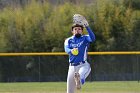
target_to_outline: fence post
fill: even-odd
[[[137,78],[139,84],[140,73],[139,68],[139,55],[136,55],[137,67]]]
[[[38,58],[39,63],[38,64],[38,71],[39,69],[38,74],[39,74],[38,78],[39,80],[38,81],[40,82],[41,73],[40,70],[41,69],[40,66],[41,62],[40,61],[40,55]]]

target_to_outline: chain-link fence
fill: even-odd
[[[16,55],[18,56],[10,56],[0,57],[0,81],[3,82],[35,82],[56,81],[66,81],[68,68],[69,65],[68,60],[68,56],[66,55],[54,55],[46,56],[42,55],[36,56],[20,56]],[[88,62],[90,63],[92,70],[87,80],[90,81],[121,81],[132,80],[139,81],[140,79],[140,55],[123,55],[121,54],[117,55],[113,55],[109,54],[111,55],[89,55],[89,58]]]

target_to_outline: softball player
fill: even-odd
[[[90,64],[87,61],[87,57],[88,47],[91,42],[95,41],[95,35],[88,25],[84,25],[74,24],[72,27],[72,31],[71,31],[73,35],[73,36],[70,37],[65,40],[64,45],[65,52],[68,53],[69,57],[69,67],[67,79],[67,93],[74,93],[75,89],[78,88],[76,89],[81,89],[81,84],[82,86],[85,82],[85,80],[89,74],[91,70]],[[88,33],[88,35],[84,35],[82,34],[83,32],[83,28],[85,27]]]

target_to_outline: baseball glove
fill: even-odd
[[[90,26],[89,25],[87,21],[84,16],[83,16],[79,14],[74,14],[73,16],[73,20],[74,24],[78,24],[83,26],[84,27]]]

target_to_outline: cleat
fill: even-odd
[[[82,88],[81,87],[80,77],[79,73],[76,73],[75,71],[74,80],[75,78],[76,87],[78,90]]]

